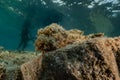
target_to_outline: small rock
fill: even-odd
[[[5,80],[6,76],[6,69],[4,65],[2,64],[0,64],[0,80]]]

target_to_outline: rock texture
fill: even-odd
[[[66,30],[64,29],[60,26],[56,24],[53,24],[47,27],[38,31],[38,35],[35,44],[37,52],[38,51],[42,51],[43,53],[39,56],[36,59],[36,56],[32,56],[31,54],[26,54],[31,52],[20,52],[25,54],[17,55],[15,51],[14,55],[13,52],[4,50],[4,48],[0,47],[0,80],[120,80],[120,37],[113,38],[109,38],[103,37],[102,33],[86,35],[82,35],[83,33],[82,31],[74,29],[75,30]]]
[[[63,48],[50,52],[44,54],[31,62],[26,63],[22,65],[21,70],[23,74],[24,80],[120,80],[119,74],[120,70],[120,62],[119,64],[120,58],[120,39],[119,37],[115,38],[106,38],[100,37],[102,38],[95,38],[89,39],[80,44],[77,44],[69,45]],[[27,74],[28,76],[26,76]],[[29,72],[29,75],[28,74]]]
[[[25,52],[13,51],[9,51],[4,49],[0,49],[1,50],[0,55],[0,80],[23,80],[22,76],[23,76],[21,72],[21,69],[20,68],[22,64],[29,61],[34,59],[35,57],[36,59],[36,55],[34,55],[34,52],[30,52],[29,50],[29,52]]]
[[[21,70],[23,75],[24,80],[39,80],[38,77],[41,73],[40,74],[42,60],[42,56],[37,57],[39,58],[34,59],[34,60],[24,64],[21,66]]]
[[[76,39],[81,38],[81,41],[83,41],[83,38],[86,38],[80,34],[82,34],[82,31],[78,30],[72,30],[68,31],[62,28],[63,27],[54,23],[48,26],[43,29],[39,29],[38,31],[37,38],[35,44],[37,52],[38,51],[47,52],[55,50],[59,48],[64,47],[67,45],[72,43],[76,41]]]
[[[57,24],[54,23],[48,26],[43,29],[39,29],[37,34],[37,38],[35,44],[37,52],[38,51],[42,51],[43,53],[55,50],[66,46],[70,44],[81,43],[90,38],[99,37],[104,35],[101,33],[95,34],[91,34],[87,36],[83,35],[83,31],[75,29],[67,30],[66,30],[61,26]]]

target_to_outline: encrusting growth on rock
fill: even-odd
[[[83,35],[83,31],[75,29],[70,30],[66,30],[59,25],[58,25],[54,23],[48,26],[43,29],[39,29],[38,31],[38,35],[35,43],[36,49],[37,51],[41,51],[46,54],[42,54],[37,57],[33,55],[23,54],[18,55],[17,52],[12,53],[14,52],[5,51],[2,47],[0,50],[0,56],[1,60],[0,69],[0,80],[120,80],[120,37],[108,38],[110,37],[103,37],[104,33],[91,34],[87,35]],[[8,57],[9,54],[9,59]],[[10,62],[8,61],[11,60]],[[15,68],[10,68],[13,67]]]
[[[61,45],[61,47],[63,43],[60,42],[64,42],[65,45],[65,40],[67,36],[66,32],[65,31],[62,27],[57,25],[58,24],[53,24],[49,26],[47,26],[47,27],[43,29],[39,29],[38,32],[38,36],[36,42],[35,41],[36,50],[45,52],[54,50],[60,47],[60,43]]]
[[[37,38],[35,44],[37,52],[38,51],[42,51],[43,53],[46,52],[52,51],[66,46],[66,45],[78,43],[81,43],[89,38],[99,37],[104,36],[100,33],[99,35],[99,33],[96,35],[93,34],[89,36],[89,35],[87,36],[83,35],[84,32],[80,30],[76,29],[68,30],[66,30],[61,26],[57,24],[54,23],[48,26],[43,29],[39,29],[37,34]]]
[[[24,80],[120,80],[120,76],[119,78],[120,72],[120,37],[112,38],[103,37],[99,38],[92,38],[85,41],[80,44],[70,45],[66,46],[66,47],[55,50],[44,54],[45,55],[40,56],[32,61],[29,61],[29,62],[22,65],[21,70],[23,74]],[[25,74],[27,73],[32,73],[30,74]]]

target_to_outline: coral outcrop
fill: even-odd
[[[79,43],[81,43],[90,38],[99,37],[104,35],[100,33],[101,34],[92,34],[87,36],[83,35],[83,31],[77,29],[67,30],[66,30],[61,26],[57,24],[54,23],[48,26],[43,29],[39,29],[37,34],[37,38],[35,44],[37,52],[38,51],[42,51],[43,53],[46,52],[52,51],[66,46],[70,44]]]
[[[60,26],[56,24],[51,24],[53,25],[48,26],[43,29],[39,29],[38,31],[38,35],[37,39],[35,43],[36,49],[38,51],[46,52],[54,50],[61,47],[62,45],[63,47],[65,43],[66,44],[65,38],[66,40],[67,35],[66,31]]]
[[[34,71],[37,71],[35,76],[31,76],[34,77],[35,77],[36,80],[120,80],[120,68],[119,64],[120,58],[120,39],[119,37],[113,38],[108,38],[102,37],[100,38],[91,38],[87,40],[80,44],[75,44],[69,45],[60,49],[58,49],[54,51],[49,52],[40,56],[32,62],[28,63],[22,65],[22,69],[21,70],[22,72],[27,71],[26,73],[34,73]],[[25,77],[24,76],[25,80],[35,80],[33,79],[29,79],[30,75],[29,77]],[[30,69],[30,66],[33,65],[38,68],[34,68],[33,70],[32,66]],[[40,63],[42,64],[38,65],[41,67],[36,66]],[[37,59],[40,58],[41,58],[42,56],[42,60]],[[39,61],[34,61],[37,60]],[[25,68],[23,67],[26,66]]]

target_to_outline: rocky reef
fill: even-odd
[[[75,30],[66,30],[59,25],[55,24],[51,24],[43,29],[39,29],[38,32],[37,38],[35,43],[36,51],[43,51],[41,52],[43,53],[36,57],[36,56],[33,57],[28,59],[18,65],[20,66],[18,72],[16,72],[20,75],[16,77],[18,78],[13,78],[13,80],[120,80],[120,37],[116,37],[112,38],[108,37],[104,37],[102,33],[85,35],[84,36],[83,31],[74,29]],[[4,66],[0,65],[0,80],[10,80],[6,78],[7,71],[6,73],[6,69]],[[24,56],[23,55],[21,58],[22,61]],[[25,57],[24,59],[28,58],[29,57]],[[29,54],[24,54],[27,55]]]
[[[70,45],[67,46],[63,48],[50,52],[46,53],[41,56],[40,56],[32,62],[26,63],[22,65],[21,69],[23,73],[36,73],[36,75],[34,76],[30,74],[24,74],[24,80],[63,80],[120,80],[120,73],[119,75],[120,69],[119,63],[120,57],[119,59],[120,52],[119,54],[120,44],[120,38],[107,38],[103,37],[101,38],[93,38],[86,41],[80,44]],[[28,67],[32,65],[34,65],[34,67],[38,67],[32,71],[33,67],[29,68]],[[26,77],[27,76],[29,77]]]
[[[76,29],[66,30],[61,26],[55,23],[52,24],[48,26],[43,29],[39,29],[37,34],[37,38],[35,44],[37,52],[38,51],[47,52],[55,50],[66,46],[72,44],[79,44],[90,38],[100,37],[103,36],[103,33],[94,34],[86,35],[88,36],[83,35],[84,32],[80,30]]]

